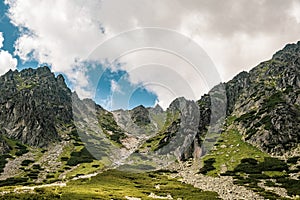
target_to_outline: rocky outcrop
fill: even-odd
[[[200,117],[198,104],[193,101],[190,101],[185,99],[182,97],[174,100],[170,105],[166,112],[168,117],[165,123],[166,127],[165,131],[164,131],[159,134],[164,135],[160,141],[156,151],[160,154],[165,154],[172,153],[181,160],[185,160],[195,153],[195,151],[199,151],[199,142],[196,137],[198,130],[199,121]]]
[[[156,106],[152,108],[153,107],[148,108],[149,112],[150,112],[156,115],[162,114],[164,111],[158,103]]]
[[[8,153],[11,149],[11,148],[3,138],[4,137],[0,136],[0,155],[2,155]]]
[[[50,143],[60,139],[57,128],[58,124],[66,124],[72,122],[71,90],[66,85],[62,76],[55,77],[48,67],[42,67],[37,69],[26,69],[20,72],[11,70],[4,75],[0,77],[0,129],[3,134],[10,138],[20,140],[21,142],[29,145],[43,147]]]
[[[202,153],[205,153],[205,148],[202,144],[204,137],[211,132],[220,132],[225,118],[230,116],[236,119],[234,124],[240,131],[243,135],[244,140],[266,152],[277,155],[281,155],[297,147],[300,140],[300,41],[296,44],[288,44],[284,49],[279,51],[273,56],[271,60],[263,62],[249,72],[242,72],[226,83],[217,85],[207,94],[203,96],[197,102],[199,107],[200,113],[198,132],[195,137],[196,146],[201,146]],[[190,150],[186,157],[196,157],[192,154],[195,143],[190,146]]]
[[[240,74],[226,84],[226,89],[228,101],[228,106],[227,113],[237,117],[236,123],[244,136],[245,140],[265,151],[272,154],[281,155],[291,150],[296,147],[300,140],[300,96],[300,41],[296,44],[288,44],[285,48],[274,55],[271,60],[263,62],[253,69],[248,73],[244,72]]]
[[[173,101],[167,111],[163,111],[161,107],[149,108],[139,106],[129,111],[121,111],[108,112],[91,100],[80,100],[66,85],[62,75],[55,76],[46,66],[36,69],[27,69],[20,71],[10,71],[0,77],[0,132],[7,137],[19,140],[25,144],[42,147],[61,139],[60,128],[67,124],[74,124],[74,112],[77,119],[89,119],[81,116],[88,116],[90,111],[94,110],[92,116],[93,120],[88,120],[81,123],[82,128],[87,127],[89,123],[98,124],[93,127],[110,139],[122,146],[122,140],[129,136],[133,137],[141,142],[150,138],[159,141],[153,149],[162,154],[169,152],[177,152],[177,156],[184,160],[191,157],[198,157],[203,153],[202,144],[205,135],[210,132],[219,133],[225,118],[230,116],[236,118],[234,124],[244,136],[244,140],[249,142],[267,152],[275,154],[282,154],[294,148],[299,143],[300,135],[300,41],[296,44],[289,44],[283,50],[279,51],[270,60],[260,64],[249,72],[241,72],[230,81],[216,86],[207,94],[202,96],[197,103],[180,98]],[[4,140],[1,140],[1,150],[6,151],[7,147]]]
[[[138,106],[131,110],[131,118],[133,122],[139,126],[144,126],[150,123],[151,121],[149,116],[149,112],[148,109],[146,109],[143,105],[139,105],[141,106]]]

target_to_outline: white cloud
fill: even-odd
[[[3,43],[4,39],[3,34],[4,33],[0,32],[0,50],[3,46]]]
[[[22,1],[6,0],[10,7],[9,15],[15,25],[23,28],[22,34],[15,43],[16,50],[15,54],[24,60],[35,59],[42,63],[47,63],[51,65],[53,71],[64,73],[73,81],[73,85],[78,89],[81,88],[82,91],[77,91],[82,98],[90,95],[85,92],[83,94],[83,88],[88,86],[86,81],[82,81],[86,78],[81,63],[84,59],[88,57],[89,52],[104,38],[100,28],[102,28],[97,14],[100,9],[100,1],[92,0],[87,1],[83,0],[70,1],[64,0],[49,1],[45,0]]]
[[[13,58],[11,54],[9,52],[2,49],[3,45],[4,38],[2,32],[0,32],[0,75],[2,75],[8,71],[9,69],[14,70],[16,69],[17,63],[17,59]]]
[[[13,58],[11,54],[8,51],[0,50],[0,75],[2,75],[8,71],[9,69],[14,70],[16,69],[17,63],[17,59]]]
[[[166,109],[172,101],[177,97],[184,96],[188,99],[192,99],[194,100],[199,99],[201,94],[208,92],[209,88],[207,77],[203,77],[201,72],[204,72],[203,66],[193,66],[174,54],[168,52],[148,49],[138,50],[122,57],[120,60],[126,64],[121,66],[121,69],[127,71],[129,76],[128,79],[131,83],[135,84],[138,88],[141,83],[147,90],[149,90],[158,96],[159,105]],[[215,84],[219,82],[217,77],[209,77],[216,80]]]
[[[298,1],[294,1],[293,4],[293,8],[292,8],[290,13],[291,17],[295,18],[295,19],[299,25],[300,21],[300,2]]]
[[[87,78],[85,67],[82,63],[99,44],[118,33],[140,27],[160,27],[178,31],[186,35],[203,47],[216,65],[223,81],[230,79],[241,70],[248,70],[260,62],[270,58],[273,53],[283,47],[287,43],[298,41],[300,29],[299,22],[300,5],[297,0],[286,1],[282,0],[256,0],[252,1],[244,0],[229,0],[222,2],[218,0],[188,0],[184,1],[174,0],[105,0],[101,1],[95,0],[76,0],[72,1],[64,0],[55,0],[51,1],[43,0],[24,1],[20,0],[6,0],[10,7],[10,17],[15,25],[23,28],[23,33],[16,43],[16,54],[26,60],[31,56],[41,62],[52,64],[52,71],[65,73],[71,81],[81,97],[92,96],[91,92],[87,89],[89,85]],[[166,105],[177,95],[183,95],[189,98],[197,98],[211,86],[204,83],[199,87],[199,80],[195,81],[195,75],[192,70],[187,70],[188,66],[178,61],[174,62],[176,58],[164,55],[165,60],[157,55],[151,58],[154,63],[163,64],[178,72],[181,80],[185,80],[192,89],[186,93],[183,86],[180,91],[176,90],[171,92],[161,86],[148,85],[146,88],[158,95],[160,103]],[[168,80],[167,74],[162,78],[157,72],[144,68],[138,72],[131,67],[149,63],[146,58],[137,56],[133,54],[122,59],[128,63],[122,68],[129,72],[130,79],[133,83],[140,82],[147,83],[160,81],[162,85],[180,87],[174,79],[178,74],[173,73],[173,80]],[[116,43],[115,48],[118,49],[130,44],[128,39],[127,43]]]
[[[121,92],[121,89],[117,82],[115,80],[111,80],[111,91],[112,93],[117,92]]]

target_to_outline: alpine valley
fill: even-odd
[[[0,199],[127,199],[131,200],[150,199],[300,199],[300,41],[296,44],[289,44],[273,55],[272,59],[261,63],[248,72],[241,72],[228,82],[217,85],[195,102],[182,97],[175,99],[165,111],[158,105],[152,108],[147,108],[141,105],[131,110],[123,110],[107,111],[90,99],[81,99],[68,88],[62,75],[55,76],[48,67],[10,71],[0,77]]]

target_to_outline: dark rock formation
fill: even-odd
[[[2,155],[8,153],[11,149],[11,148],[3,138],[4,137],[0,136],[0,155]]]
[[[148,109],[146,109],[143,105],[139,105],[141,106],[138,106],[131,110],[131,118],[135,124],[136,124],[140,126],[144,126],[150,123],[151,121],[149,116],[149,112]]]
[[[263,62],[253,69],[248,73],[244,72],[240,74],[226,84],[226,89],[228,101],[228,114],[231,113],[237,117],[236,121],[244,136],[245,140],[265,151],[273,154],[280,155],[291,150],[299,144],[300,138],[300,86],[300,41],[296,44],[289,44],[282,50],[277,52],[271,60]]]
[[[58,124],[66,124],[72,122],[71,90],[66,85],[62,76],[55,77],[48,67],[42,67],[35,70],[33,69],[27,69],[20,72],[16,71],[10,71],[0,77],[0,126],[1,130],[7,137],[19,140],[22,142],[30,145],[42,147],[54,141],[59,140],[59,136],[57,128]]]

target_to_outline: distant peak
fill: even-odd
[[[142,109],[147,109],[142,105],[138,105],[140,106],[137,106],[131,110]]]
[[[285,62],[292,61],[298,58],[300,54],[300,41],[296,42],[298,43],[293,43],[285,45],[285,47],[281,50],[280,50],[273,55],[272,59],[273,59]]]

